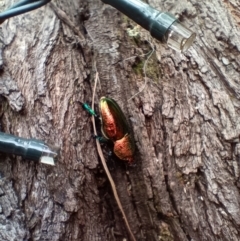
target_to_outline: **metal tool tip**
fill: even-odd
[[[52,165],[53,167],[55,165],[54,158],[49,156],[43,156],[40,158],[40,162],[44,164]]]

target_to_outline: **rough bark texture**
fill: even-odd
[[[131,123],[137,148],[135,156],[136,166],[130,167],[112,157],[109,165],[131,227],[138,241],[188,241],[222,241],[239,240],[240,224],[239,166],[240,148],[239,134],[240,100],[240,4],[238,0],[223,1],[219,0],[205,1],[190,0],[174,1],[149,0],[148,3],[159,9],[169,11],[177,16],[198,34],[195,44],[185,55],[177,53],[151,38],[149,34],[116,10],[98,0],[86,0],[70,1],[58,0],[40,9],[5,21],[1,26],[1,35],[0,112],[3,131],[24,137],[35,137],[60,146],[61,154],[56,167],[51,167],[8,155],[0,154],[0,240],[96,241],[130,240],[126,228],[99,160],[92,134],[92,128],[89,116],[76,101],[91,103],[92,88],[96,67],[101,80],[97,88],[96,103],[102,95],[112,97],[119,103]],[[143,68],[152,45],[156,50],[146,65],[146,87],[134,99],[128,100],[144,86]],[[0,5],[2,10],[15,2],[1,0]],[[105,154],[110,150],[104,145]]]

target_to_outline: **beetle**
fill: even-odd
[[[123,112],[117,102],[111,98],[105,97],[101,97],[99,104],[99,108],[101,124],[101,130],[103,137],[113,142],[114,148],[113,146],[113,151],[116,156],[120,159],[129,162],[127,163],[132,163],[135,150],[135,145],[132,133],[131,134],[131,129]],[[88,105],[85,103],[81,106],[89,113],[93,116],[93,111],[89,111],[90,107],[85,107]]]
[[[133,162],[133,157],[135,149],[135,145],[133,137],[131,133],[131,130],[124,114],[119,106],[116,101],[110,98],[106,97],[101,97],[99,104],[100,115],[102,126],[101,130],[104,137],[110,140],[115,144],[113,150],[115,154],[119,159],[127,161],[130,163]]]

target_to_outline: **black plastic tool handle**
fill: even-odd
[[[157,10],[145,3],[139,0],[102,0],[102,3],[103,2],[110,5],[118,10],[127,16],[141,26],[150,32],[153,37],[164,43],[166,42],[167,38],[166,33],[171,25],[177,20],[174,16],[168,13],[162,12]]]
[[[39,161],[42,155],[44,149],[48,149],[44,142],[40,141],[41,140],[29,139],[21,138],[16,136],[0,132],[0,151],[6,153],[22,156],[23,157],[30,160]]]
[[[1,13],[0,14],[0,23],[4,22],[4,20],[5,20],[14,16],[15,16],[31,11],[40,7],[50,2],[52,0],[22,0],[12,6],[7,10]]]

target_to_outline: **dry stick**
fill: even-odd
[[[131,237],[132,241],[136,241],[136,240],[132,232],[126,216],[124,212],[123,208],[118,195],[115,184],[113,180],[106,164],[105,158],[104,158],[102,150],[98,139],[96,137],[96,140],[97,150],[101,160],[102,164],[107,175],[109,181],[111,185],[114,196],[118,206],[121,212],[126,225],[129,233]],[[97,71],[96,74],[95,81],[94,85],[92,99],[92,108],[94,111],[94,100],[95,94],[97,82],[98,78],[99,80],[98,73]],[[92,115],[92,122],[94,131],[94,135],[98,135],[97,134],[94,115],[93,117]]]
[[[140,90],[127,100],[129,101],[135,97],[139,94],[145,89],[147,82],[146,65],[147,67],[148,62],[155,50],[154,49],[153,45],[149,42],[147,41],[151,46],[152,50],[150,51],[150,55],[148,56],[146,62],[145,60],[143,68],[144,76],[144,84],[141,89],[142,90]],[[130,59],[132,57],[125,59],[126,60]],[[143,54],[145,55],[149,54],[147,53],[148,54]],[[140,56],[142,56],[141,54]]]

